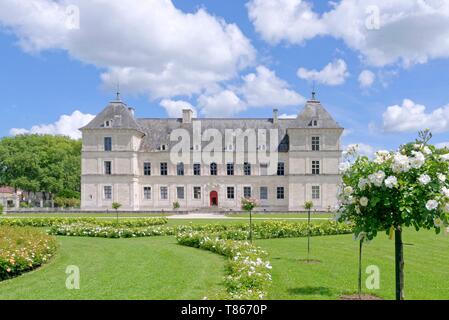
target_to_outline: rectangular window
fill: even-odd
[[[168,174],[168,167],[167,163],[161,163],[160,166],[160,175],[165,176]]]
[[[193,187],[193,191],[194,199],[201,199],[201,187]]]
[[[251,164],[249,163],[244,163],[244,175],[249,176],[251,175]]]
[[[178,163],[177,166],[177,175],[179,176],[183,176],[184,174],[184,164],[182,163]]]
[[[264,163],[262,164],[261,162],[260,167],[260,175],[263,176],[267,176],[268,174],[268,164]]]
[[[246,187],[245,185],[243,192],[244,190],[244,198],[251,198],[251,187]]]
[[[285,196],[284,191],[284,187],[277,187],[277,199],[284,199]]]
[[[312,161],[312,174],[317,175],[321,174],[320,173],[320,161]]]
[[[280,176],[284,176],[285,172],[285,164],[283,162],[279,162],[277,168],[277,175]]]
[[[112,198],[112,186],[104,186],[104,199],[107,200],[111,200]]]
[[[112,173],[112,162],[110,161],[105,161],[104,164],[104,174],[107,175],[111,175]]]
[[[201,174],[201,165],[197,163],[193,165],[193,172],[195,176],[200,176]]]
[[[312,151],[319,151],[320,149],[320,137],[312,137],[311,140],[312,138],[311,145],[312,147]]]
[[[144,200],[151,200],[151,187],[144,187]]]
[[[320,199],[320,186],[312,186],[312,199],[316,200],[319,199]]]
[[[104,140],[104,151],[112,151],[112,138],[110,137],[105,137]]]
[[[163,186],[165,187],[160,187],[160,196],[161,200],[167,200],[168,198],[168,187],[167,187]]]
[[[227,175],[230,176],[234,175],[234,164],[232,163],[228,163],[227,166]]]
[[[145,162],[144,165],[144,175],[147,176],[151,176],[151,163],[149,162]]]
[[[217,174],[217,164],[215,163],[211,163],[210,166],[210,175],[212,176],[216,176]]]
[[[183,186],[179,186],[178,188],[177,186],[177,199],[183,200],[184,198],[184,188]]]
[[[260,187],[260,199],[263,200],[267,200],[268,198],[268,188],[266,187]]]
[[[234,199],[235,195],[234,194],[234,187],[227,187],[227,199]]]

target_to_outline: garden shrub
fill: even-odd
[[[85,217],[81,218],[63,218],[54,217],[50,218],[10,218],[0,219],[0,225],[19,226],[46,227],[78,224],[82,224],[88,226],[98,226],[102,227],[111,226],[136,227],[142,227],[166,224],[168,222],[167,218],[161,218],[157,217],[151,218],[126,219],[114,220],[102,219]]]
[[[38,230],[31,228],[23,228],[7,226],[0,226],[0,281],[14,277],[38,267],[48,261],[56,251],[57,247],[56,240],[52,237]]]
[[[4,208],[3,204],[0,204],[0,215],[3,214]]]

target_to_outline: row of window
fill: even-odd
[[[314,137],[311,137],[311,147],[312,151],[320,151],[320,137],[316,136],[312,136]],[[104,140],[104,151],[112,151],[112,138],[110,137],[105,137]],[[166,145],[163,145],[158,149],[164,151],[168,148],[167,147]]]
[[[146,185],[143,189],[143,196],[144,200],[152,200],[152,187]],[[235,187],[229,185],[226,190],[226,197],[229,201],[235,199]],[[185,200],[185,188],[182,186],[177,186],[176,191],[177,199],[181,200]],[[104,186],[104,200],[112,200],[112,186]],[[160,186],[160,200],[168,200],[168,186]],[[276,187],[276,199],[280,200],[285,199],[285,191],[284,187]],[[268,200],[268,187],[264,186],[261,186],[259,192],[260,190],[260,200]],[[193,199],[200,200],[202,195],[200,186],[193,186]],[[320,198],[320,186],[312,186],[312,199],[316,200]],[[252,198],[252,188],[249,186],[244,186],[243,193],[245,198]]]
[[[152,176],[152,167],[150,162],[144,162],[143,167],[143,174],[146,176]],[[320,175],[320,161],[315,159],[312,163],[312,174],[316,175]],[[112,174],[112,161],[104,161],[104,174],[108,175]],[[168,163],[164,162],[160,164],[160,175],[164,176],[168,176]],[[277,167],[277,176],[285,176],[285,167],[284,163],[280,162]],[[226,172],[228,176],[234,176],[234,163],[228,163],[226,167]],[[201,176],[201,164],[193,164],[193,176]],[[243,170],[245,176],[250,176],[252,172],[251,169],[251,164],[245,162]],[[176,168],[177,174],[179,176],[184,176],[185,171],[183,163],[179,163]],[[212,163],[210,166],[210,176],[216,176],[218,171],[217,168],[218,168],[216,163]],[[267,175],[267,164],[261,164],[261,175]]]

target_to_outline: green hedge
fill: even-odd
[[[113,219],[102,219],[85,217],[81,218],[61,218],[53,217],[51,218],[8,218],[0,219],[0,225],[15,226],[49,227],[53,226],[57,226],[78,224],[82,224],[88,227],[93,226],[107,227],[108,226],[133,227],[145,227],[149,226],[162,225],[168,222],[167,218],[149,218],[127,219],[121,219],[117,220]]]
[[[56,240],[52,237],[40,231],[33,228],[27,228],[4,226],[0,226],[0,281],[14,277],[38,267],[48,261],[56,251],[57,247]]]

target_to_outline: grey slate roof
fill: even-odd
[[[287,130],[291,128],[308,128],[311,120],[318,120],[318,128],[328,128],[343,129],[331,116],[324,108],[319,101],[311,100],[306,103],[304,108],[295,119],[278,119],[278,124],[275,125],[272,118],[197,118],[192,120],[192,122],[201,122],[201,131],[203,132],[208,129],[216,129],[222,133],[224,140],[224,133],[226,129],[240,129],[244,131],[247,129],[267,129],[267,143],[270,139],[268,130],[278,128],[279,146],[279,151],[288,151],[288,139]],[[181,118],[165,118],[161,119],[155,118],[151,118],[135,119],[131,112],[125,104],[119,101],[112,102],[86,126],[81,129],[99,129],[104,128],[105,121],[114,119],[112,128],[134,129],[145,134],[140,149],[143,151],[156,151],[163,145],[172,146],[178,142],[170,143],[170,135],[172,131],[179,128],[183,128],[187,130],[192,134],[193,128],[193,124],[183,124]],[[203,147],[210,142],[202,142]]]

